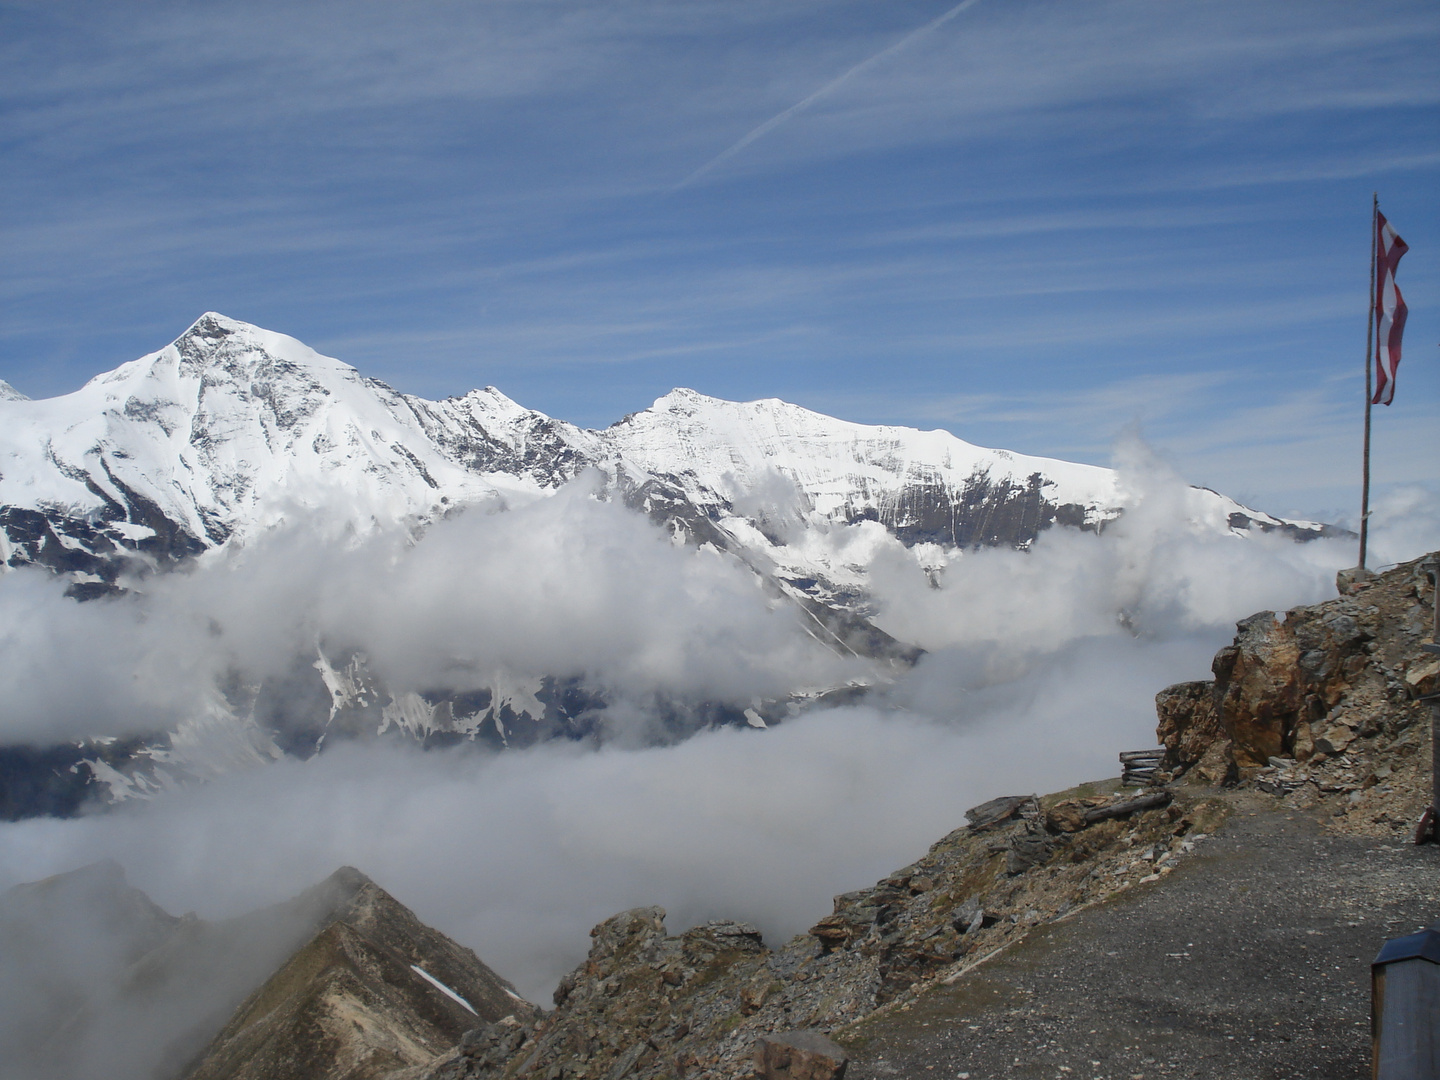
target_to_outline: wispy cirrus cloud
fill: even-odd
[[[1023,396],[1035,381],[1075,394],[1149,374],[1225,373],[1264,363],[1256,392],[1278,401],[1286,383],[1340,363],[1339,328],[1364,288],[1365,215],[1375,186],[1412,246],[1404,272],[1416,341],[1440,334],[1430,296],[1440,238],[1430,195],[1440,166],[1433,55],[1440,44],[1440,16],[1421,0],[1274,6],[1029,1],[958,8],[952,0],[809,3],[538,2],[204,6],[164,2],[117,9],[88,0],[59,0],[0,8],[0,91],[5,105],[0,234],[0,375],[35,396],[72,389],[99,370],[158,347],[209,308],[290,332],[406,390],[439,397],[488,382],[555,416],[603,425],[679,384],[732,398],[781,396],[812,403],[813,386],[857,402],[852,419],[925,419],[864,401]],[[1020,418],[982,424],[987,440],[1027,450],[1034,431]],[[1440,408],[1426,381],[1411,378],[1399,410]],[[1073,445],[1103,445],[1110,413],[1097,413]],[[1216,394],[1199,417],[1223,425],[1235,404]],[[744,147],[677,192],[674,183],[743,141]]]

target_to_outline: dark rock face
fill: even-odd
[[[115,523],[128,523],[132,515],[127,509],[112,504],[93,519],[72,516],[57,510],[44,511],[21,507],[0,507],[0,525],[11,547],[8,563],[9,567],[38,566],[57,574],[86,575],[97,580],[74,581],[66,593],[77,600],[88,600],[118,592],[117,580],[123,574],[144,574],[157,567],[171,567],[203,550],[204,546],[163,517],[138,509],[133,516],[157,521],[164,530],[137,542],[114,528]],[[133,522],[151,527],[148,520]]]
[[[1321,524],[1313,528],[1307,527],[1291,522],[1271,522],[1256,518],[1241,512],[1232,512],[1227,519],[1231,529],[1249,530],[1255,527],[1264,533],[1278,532],[1296,541],[1304,541],[1323,538],[1332,538],[1353,539],[1357,535],[1349,530],[1326,524]]]
[[[1440,664],[1419,647],[1430,631],[1435,589],[1421,567],[1432,555],[1396,567],[1370,579],[1349,584],[1348,594],[1318,605],[1293,609],[1281,619],[1265,611],[1239,622],[1234,642],[1215,655],[1213,681],[1178,684],[1157,694],[1158,736],[1167,748],[1166,766],[1179,769],[1198,767],[1212,780],[1263,767],[1275,758],[1309,759],[1343,753],[1353,744],[1396,738],[1422,719],[1423,708],[1416,699],[1434,690]]]
[[[868,518],[880,521],[907,546],[927,542],[962,547],[990,546],[1027,547],[1046,529],[1058,524],[1085,529],[1097,527],[1086,522],[1086,508],[1077,504],[1059,504],[1045,497],[1046,479],[1039,473],[1032,473],[1024,487],[1007,480],[992,480],[986,473],[976,473],[957,491],[933,478],[918,474],[891,500],[884,501],[878,509],[853,510],[848,516],[852,521]]]
[[[112,766],[125,765],[147,741],[133,738],[105,743],[70,744],[41,748],[20,745],[0,748],[0,820],[12,821],[39,816],[69,817],[77,814],[100,794],[93,781],[93,772],[88,760]]]

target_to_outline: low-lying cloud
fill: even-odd
[[[394,528],[358,538],[313,517],[278,529],[245,549],[214,554],[190,572],[151,577],[135,584],[137,594],[78,605],[63,597],[64,583],[35,570],[0,576],[0,743],[162,731],[202,708],[217,682],[233,672],[252,682],[284,675],[299,656],[360,650],[391,691],[485,688],[499,671],[520,677],[574,677],[625,701],[667,697],[742,703],[843,680],[859,670],[820,645],[802,626],[796,609],[767,595],[754,575],[731,556],[678,544],[644,517],[596,497],[583,479],[555,496],[504,512],[474,510],[434,524],[419,539]]]

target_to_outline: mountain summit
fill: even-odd
[[[586,430],[523,407],[490,386],[436,403],[400,392],[289,337],[208,312],[166,348],[96,377],[72,394],[40,401],[0,392],[0,560],[10,567],[36,563],[72,576],[82,596],[108,590],[126,570],[164,567],[227,543],[242,542],[297,511],[326,510],[363,528],[375,523],[421,523],[477,502],[497,505],[543,497],[587,469],[598,469],[622,498],[693,541],[757,549],[797,579],[825,578],[827,569],[780,550],[798,529],[872,519],[906,543],[1025,546],[1054,524],[1094,529],[1121,513],[1127,501],[1112,470],[973,446],[946,432],[848,423],[773,399],[736,403],[677,389],[603,431]],[[1315,523],[1282,521],[1210,492],[1197,492],[1197,509],[1223,529],[1283,529],[1301,539],[1322,533]]]

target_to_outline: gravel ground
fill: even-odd
[[[1344,1080],[1369,1077],[1369,964],[1385,939],[1410,933],[1440,918],[1440,848],[1324,831],[1315,815],[1278,808],[1275,799],[1249,790],[1226,794],[1235,808],[1225,825],[1169,875],[1034,932],[1026,939],[958,980],[839,1034],[854,1052],[846,1080],[904,1077],[985,1080],[998,1077],[1127,1080],[1191,1077],[1255,1080],[1299,1077]]]

